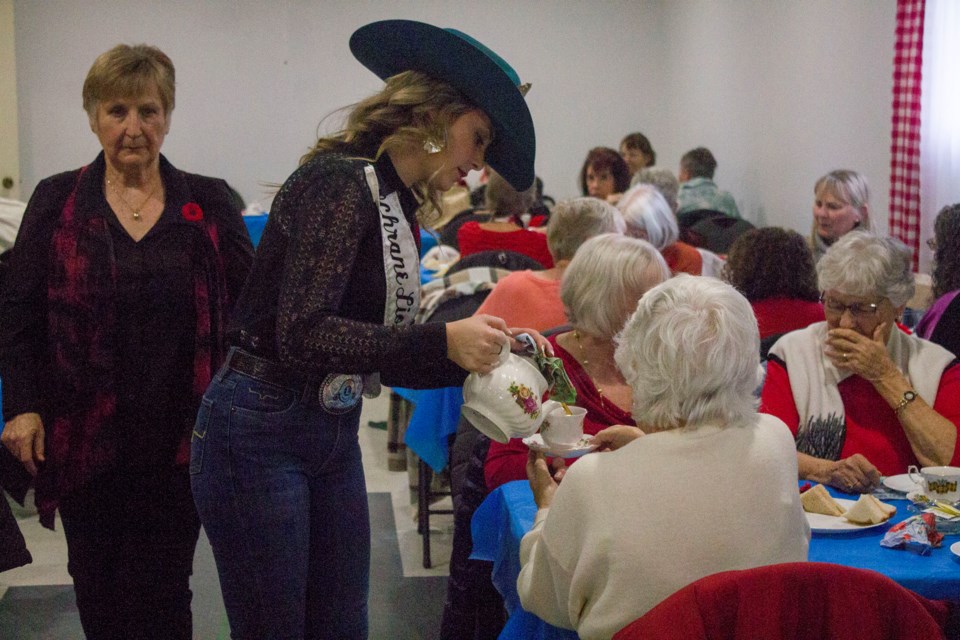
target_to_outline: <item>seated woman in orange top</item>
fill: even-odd
[[[579,198],[558,203],[548,222],[546,235],[548,246],[554,262],[554,267],[543,271],[516,271],[499,281],[474,315],[487,314],[502,318],[511,326],[527,327],[540,331],[566,324],[567,319],[560,296],[560,282],[566,268],[581,245],[591,237],[605,233],[623,233],[624,228],[622,216],[613,206],[595,198]],[[517,325],[510,325],[511,318],[522,322]]]
[[[663,256],[672,274],[685,273],[692,275],[702,275],[703,259],[697,248],[683,242],[679,241],[679,228],[674,214],[663,195],[653,186],[646,184],[638,184],[624,193],[618,203],[618,208],[623,215],[627,229],[627,235],[649,241]]]
[[[461,257],[489,250],[509,250],[526,255],[541,263],[545,269],[555,266],[548,247],[546,235],[540,231],[525,229],[522,217],[536,201],[536,184],[525,191],[519,193],[504,179],[493,171],[488,169],[490,177],[485,188],[485,212],[489,212],[490,218],[487,222],[469,221],[460,227],[457,234],[457,241]]]
[[[823,307],[820,302],[812,253],[803,237],[795,231],[776,227],[768,227],[749,230],[738,238],[730,248],[722,277],[744,295],[751,304],[758,323],[761,339],[803,328],[825,319]]]

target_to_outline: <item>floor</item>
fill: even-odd
[[[370,639],[417,640],[437,637],[445,593],[447,569],[452,537],[452,516],[432,516],[431,521],[432,569],[422,569],[421,537],[417,534],[415,500],[411,500],[409,473],[388,471],[386,459],[386,431],[368,425],[387,420],[387,392],[376,399],[365,401],[360,433],[371,513],[372,545],[370,609]],[[0,574],[0,640],[75,640],[83,637],[75,605],[71,580],[66,569],[66,547],[60,525],[55,533],[40,527],[34,511],[13,505],[34,560],[33,564]],[[221,640],[229,637],[212,551],[202,532],[195,559],[193,583],[194,640]]]

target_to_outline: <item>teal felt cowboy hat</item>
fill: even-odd
[[[357,60],[384,80],[403,71],[418,71],[446,82],[457,89],[490,118],[494,128],[494,138],[487,151],[486,161],[517,190],[526,190],[534,183],[535,139],[534,125],[517,74],[510,65],[491,50],[466,34],[452,29],[443,29],[424,23],[406,20],[388,20],[371,23],[360,28],[350,38],[350,49]]]

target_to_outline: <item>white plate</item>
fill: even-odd
[[[908,474],[898,474],[900,475],[889,476],[885,477],[882,482],[887,488],[904,493],[908,493],[914,491],[918,491],[922,489],[920,485],[911,480]]]
[[[600,445],[593,443],[593,435],[584,435],[576,445],[568,447],[558,448],[551,448],[546,445],[543,440],[541,434],[538,433],[523,439],[523,443],[531,449],[549,456],[567,458],[576,458],[595,450]]]
[[[880,523],[867,525],[861,525],[852,523],[848,521],[841,516],[831,516],[805,512],[809,524],[813,533],[827,533],[831,534],[848,533],[870,529],[887,525],[890,521],[890,519]],[[845,511],[850,509],[857,501],[851,500],[835,498],[835,500]]]
[[[950,550],[953,555],[953,559],[958,562],[960,562],[960,541],[954,543],[950,546]]]

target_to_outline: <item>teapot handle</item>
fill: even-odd
[[[511,354],[510,344],[509,341],[501,344],[501,348],[498,357],[498,362],[497,366],[505,364],[509,358]]]

